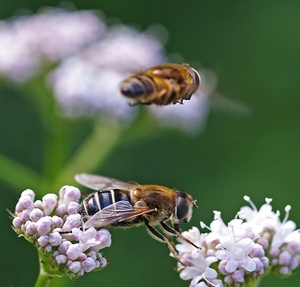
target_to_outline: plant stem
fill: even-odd
[[[52,278],[48,276],[45,276],[45,274],[40,273],[34,286],[35,287],[50,287],[51,282]]]

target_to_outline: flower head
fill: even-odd
[[[52,274],[61,275],[65,274],[74,279],[90,271],[105,267],[107,261],[99,251],[102,249],[111,245],[111,235],[106,229],[97,230],[92,227],[82,231],[82,220],[80,215],[76,211],[79,206],[80,192],[77,188],[70,186],[63,186],[59,192],[59,197],[54,194],[47,194],[40,200],[35,200],[35,193],[31,190],[24,190],[16,206],[13,221],[13,227],[17,234],[24,236],[28,241],[35,245],[39,252],[41,258],[45,257],[50,263],[52,269],[47,271]]]
[[[254,205],[248,196],[244,196],[245,200],[250,203],[252,208],[246,207],[242,207],[233,219],[226,225],[222,219],[220,212],[216,210],[213,222],[208,226],[201,222],[201,227],[209,230],[209,233],[202,233],[195,227],[186,232],[182,235],[202,248],[199,251],[187,242],[180,240],[180,244],[176,245],[179,259],[178,268],[180,272],[180,277],[185,280],[191,279],[191,286],[243,286],[244,282],[250,282],[255,280],[269,272],[273,272],[282,275],[290,275],[300,265],[300,238],[299,231],[295,230],[296,226],[294,222],[288,219],[290,208],[289,204],[285,209],[286,215],[282,222],[279,219],[279,212],[272,212],[271,199],[266,198],[266,203],[259,209]]]

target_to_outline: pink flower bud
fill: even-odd
[[[57,207],[56,212],[56,214],[61,217],[62,217],[67,214],[67,205],[65,204],[61,204]]]
[[[48,244],[49,240],[48,236],[44,235],[42,235],[37,241],[40,246],[43,247],[44,247]]]
[[[63,241],[59,247],[58,251],[63,254],[67,254],[66,253],[68,249],[72,243],[69,241],[64,241],[64,243]]]
[[[65,264],[67,261],[67,256],[62,254],[58,255],[55,257],[55,259],[57,263],[57,264],[61,265],[59,264]]]
[[[13,226],[17,229],[21,229],[21,227],[23,223],[20,217],[15,217],[12,222]]]
[[[44,248],[44,252],[46,252],[47,253],[52,251],[52,246],[48,244],[48,246],[47,244]]]
[[[37,231],[37,227],[35,222],[27,221],[25,224],[26,232],[27,234],[32,235],[36,233]]]
[[[94,269],[96,264],[95,265],[95,261],[91,258],[90,257],[88,258],[82,262],[82,268],[85,272],[89,272],[93,270]]]
[[[37,228],[38,233],[42,235],[44,235],[48,234],[51,230],[52,221],[50,216],[47,216],[40,219],[36,222]]]
[[[31,210],[27,209],[23,211],[22,212],[20,216],[22,221],[25,222],[30,220],[30,216]]]
[[[71,244],[68,249],[66,253],[67,257],[72,260],[76,260],[78,257],[82,252],[81,246],[77,243],[73,244]]]
[[[82,220],[80,215],[78,214],[72,214],[74,215],[69,215],[65,223],[62,228],[63,231],[70,231],[74,228],[78,228],[82,226]]]
[[[33,203],[32,198],[28,195],[23,195],[25,196],[21,196],[16,206],[15,213],[16,213],[26,210],[32,210],[33,208]]]
[[[79,189],[75,187],[71,186],[65,186],[61,188],[59,192],[60,196],[60,200],[62,204],[63,203],[67,205],[71,202],[73,201],[78,202],[81,196],[81,193]]]
[[[21,194],[21,197],[26,196],[28,196],[31,200],[33,202],[35,197],[35,193],[30,189],[28,189],[24,190]]]
[[[41,218],[45,215],[44,214],[43,211],[37,208],[33,208],[33,210],[31,212],[29,217],[31,218],[29,219],[33,221],[36,222]]]
[[[41,200],[36,200],[34,203],[34,208],[43,209],[43,204]]]
[[[74,262],[70,264],[69,269],[70,271],[74,273],[78,273],[81,269],[81,263],[78,261],[74,261]]]
[[[62,218],[58,216],[54,215],[53,217],[52,215],[52,221],[55,226],[59,228],[63,226],[64,222]]]
[[[50,194],[46,194],[42,199],[44,210],[45,215],[50,215],[53,211],[54,207],[58,204],[57,203],[58,198],[56,194],[54,194],[48,193]]]
[[[75,202],[74,203],[73,201],[69,203],[67,209],[68,214],[76,214],[79,207],[80,206],[79,203]]]
[[[58,246],[60,245],[62,240],[62,236],[57,232],[53,232],[49,234],[49,244],[52,246]]]

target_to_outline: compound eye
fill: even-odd
[[[177,197],[177,203],[175,213],[176,220],[179,222],[187,222],[189,221],[188,217],[190,210],[190,206],[187,199],[183,197]]]
[[[199,87],[201,83],[201,79],[200,75],[197,70],[196,70],[192,68],[191,68],[193,73],[193,77],[195,84],[196,87],[197,85],[197,89]]]

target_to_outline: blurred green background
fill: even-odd
[[[209,223],[213,219],[212,210],[220,210],[225,221],[230,220],[244,203],[242,195],[249,195],[258,206],[264,203],[264,197],[273,197],[273,207],[284,212],[285,205],[292,204],[291,218],[299,225],[300,221],[300,176],[299,172],[300,160],[300,94],[300,40],[299,1],[184,1],[138,0],[116,1],[85,0],[73,2],[78,9],[99,9],[110,19],[120,19],[123,23],[138,25],[142,30],[155,23],[164,25],[169,32],[169,40],[166,46],[167,52],[179,52],[189,61],[198,61],[216,73],[219,79],[218,90],[227,96],[248,106],[252,112],[247,117],[212,110],[204,133],[197,136],[187,136],[179,132],[167,131],[162,135],[129,145],[121,144],[106,160],[97,173],[125,180],[135,180],[141,183],[155,183],[186,190],[196,198],[199,206],[191,222],[181,228],[186,229],[194,225],[199,226],[199,220]],[[103,252],[113,259],[109,266],[101,272],[94,272],[68,285],[66,280],[64,286],[189,286],[188,282],[181,281],[175,270],[175,260],[169,257],[167,247],[149,237],[144,228],[134,228],[129,230],[111,230],[113,237],[113,246]],[[0,86],[0,152],[38,171],[41,169],[42,146],[44,137],[39,118],[32,104],[22,95]],[[24,240],[17,237],[10,227],[6,208],[13,210],[22,190],[14,190],[1,181],[1,235],[0,286],[33,286],[38,272],[38,259],[35,249]],[[18,1],[0,3],[0,18],[4,19],[13,16],[16,10],[25,8],[34,11],[45,5],[59,5],[58,1]],[[266,278],[260,286],[299,286],[300,276],[296,275],[282,280],[271,277]]]

